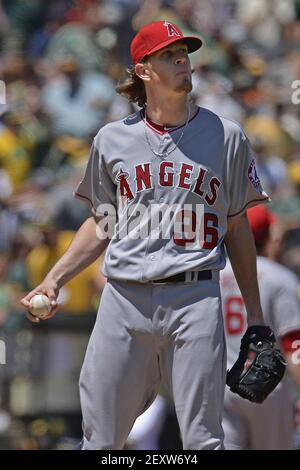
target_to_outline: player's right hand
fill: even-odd
[[[43,282],[21,299],[20,303],[25,307],[27,311],[26,315],[28,319],[34,323],[38,323],[42,320],[35,316],[30,313],[30,302],[31,298],[38,294],[44,294],[50,299],[51,305],[51,310],[48,315],[43,318],[43,320],[47,320],[54,316],[58,312],[59,306],[57,303],[57,299],[59,291],[59,288],[56,282],[52,279],[46,277]]]

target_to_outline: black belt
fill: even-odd
[[[204,270],[206,271],[201,271],[187,272],[181,273],[162,279],[154,280],[150,282],[154,284],[158,283],[187,282],[192,281],[194,282],[198,280],[211,280],[212,278],[212,271],[210,270]]]

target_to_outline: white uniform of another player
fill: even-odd
[[[165,400],[162,396],[158,395],[149,408],[141,415],[136,420],[127,440],[127,447],[131,450],[159,450],[159,436],[162,429],[164,420],[166,415],[166,404]]]
[[[223,421],[223,427],[225,435],[225,448],[234,450],[245,449],[284,450],[293,448],[294,429],[293,416],[293,408],[286,377],[262,404],[254,404],[234,394],[227,387],[225,393],[225,405]],[[258,257],[257,261],[258,279],[265,322],[271,327],[276,337],[282,337],[289,332],[300,329],[300,306],[297,293],[298,282],[295,275],[279,264],[264,257]],[[241,339],[246,330],[246,313],[243,301],[229,261],[221,274],[221,289],[228,358],[227,366],[229,370],[236,360],[239,351]]]

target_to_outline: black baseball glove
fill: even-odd
[[[236,362],[228,373],[226,382],[232,392],[239,394],[242,397],[257,403],[262,403],[275,388],[281,380],[285,371],[286,363],[280,351],[275,346],[275,338],[273,333],[269,327],[265,326],[250,326],[242,338],[239,356]]]

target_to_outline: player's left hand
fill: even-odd
[[[281,380],[285,371],[286,363],[281,353],[275,346],[275,338],[273,333],[269,327],[257,325],[248,328],[241,341],[241,346],[239,356],[236,362],[228,373],[226,382],[232,392],[239,394],[242,397],[257,403],[262,403],[275,388]]]

